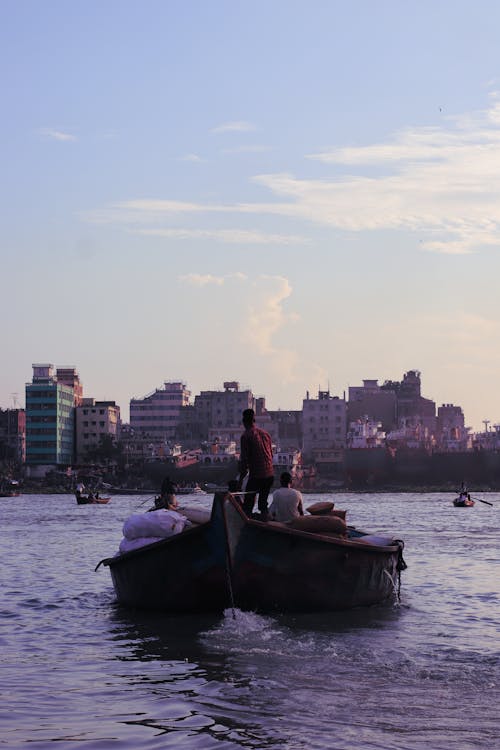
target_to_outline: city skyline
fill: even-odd
[[[323,2],[302,3],[178,2],[55,2],[43,5],[3,4],[0,56],[8,77],[1,124],[3,217],[0,248],[2,274],[0,407],[22,405],[33,361],[77,367],[87,397],[116,400],[128,422],[128,403],[169,381],[184,381],[194,394],[234,379],[265,398],[268,409],[299,409],[305,394],[325,390],[340,396],[365,379],[394,380],[413,368],[422,372],[422,394],[436,402],[460,405],[472,430],[500,422],[499,357],[500,314],[496,285],[500,270],[500,51],[496,40],[500,8],[486,0],[404,6],[392,0],[380,4]]]

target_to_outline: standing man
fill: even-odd
[[[245,431],[240,438],[240,455],[238,489],[241,489],[243,479],[248,472],[249,476],[246,488],[243,504],[243,511],[251,518],[256,495],[258,494],[258,506],[261,516],[261,520],[268,520],[268,506],[267,502],[270,490],[273,483],[273,462],[272,441],[270,435],[264,430],[257,427],[255,423],[255,413],[253,409],[244,409],[242,416],[242,421]]]
[[[302,496],[300,492],[291,487],[292,481],[292,475],[288,472],[283,472],[280,477],[280,483],[281,487],[273,493],[273,499],[269,511],[271,519],[277,521],[286,523],[300,516],[304,515]]]

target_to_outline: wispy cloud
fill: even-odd
[[[410,128],[394,134],[383,142],[357,147],[349,146],[326,149],[308,155],[310,159],[325,165],[325,179],[313,179],[285,173],[258,174],[252,180],[272,193],[273,200],[251,203],[207,203],[154,199],[140,199],[121,202],[87,215],[87,220],[94,222],[112,222],[127,225],[147,225],[151,234],[163,232],[163,236],[179,239],[196,238],[214,238],[226,242],[270,242],[276,244],[288,244],[305,241],[305,237],[288,234],[267,234],[260,231],[222,228],[214,230],[195,228],[180,229],[169,226],[174,215],[202,214],[274,216],[352,232],[380,230],[409,231],[417,234],[421,250],[452,255],[472,253],[485,246],[500,246],[500,100],[492,94],[490,108],[475,113],[443,117],[439,126]],[[228,123],[218,127],[243,131],[250,123]]]
[[[247,132],[254,131],[258,128],[252,123],[247,121],[231,121],[229,122],[223,123],[211,129],[210,133],[217,134],[231,132]]]
[[[302,244],[308,242],[307,238],[294,235],[287,235],[268,233],[250,230],[228,229],[209,230],[205,229],[184,229],[180,228],[172,229],[166,228],[164,229],[144,229],[132,230],[137,234],[152,236],[163,237],[167,239],[184,240],[214,240],[231,244],[264,244],[283,245]]]
[[[195,153],[190,153],[178,158],[181,161],[183,161],[195,163],[201,163],[207,160],[204,159]]]
[[[57,130],[49,128],[45,128],[40,131],[41,135],[48,138],[59,141],[75,141],[77,140],[76,136],[70,133]]]
[[[221,276],[216,276],[209,274],[190,273],[179,277],[179,280],[184,283],[197,287],[202,287],[212,285],[221,286],[232,280],[244,280],[247,278],[245,274],[238,272],[227,274]]]

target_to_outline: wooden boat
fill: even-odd
[[[92,495],[83,495],[79,492],[75,492],[75,496],[78,504],[80,505],[85,504],[106,504],[110,501],[110,497],[96,497]]]
[[[472,507],[475,505],[475,501],[471,499],[467,493],[461,493],[458,497],[453,500],[453,505],[456,507]]]
[[[460,492],[458,497],[453,500],[453,505],[456,507],[472,507],[476,504],[471,498],[464,483],[462,483]]]
[[[0,482],[0,497],[3,498],[12,497],[16,497],[21,494],[19,486],[19,482],[16,480],[5,480]]]
[[[246,610],[265,612],[331,611],[392,601],[398,589],[400,572],[406,567],[402,555],[404,543],[391,537],[378,539],[353,529],[349,538],[313,533],[290,528],[283,524],[267,523],[247,518],[235,497],[229,493],[220,492],[215,495],[209,520],[159,542],[100,561],[95,570],[102,564],[109,567],[118,602],[128,606],[176,613],[199,612],[220,612],[231,606]]]

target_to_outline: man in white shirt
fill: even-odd
[[[287,522],[304,514],[301,493],[291,487],[292,481],[292,475],[288,472],[283,472],[280,477],[280,481],[281,487],[273,493],[272,503],[269,510],[269,515],[272,521]]]

